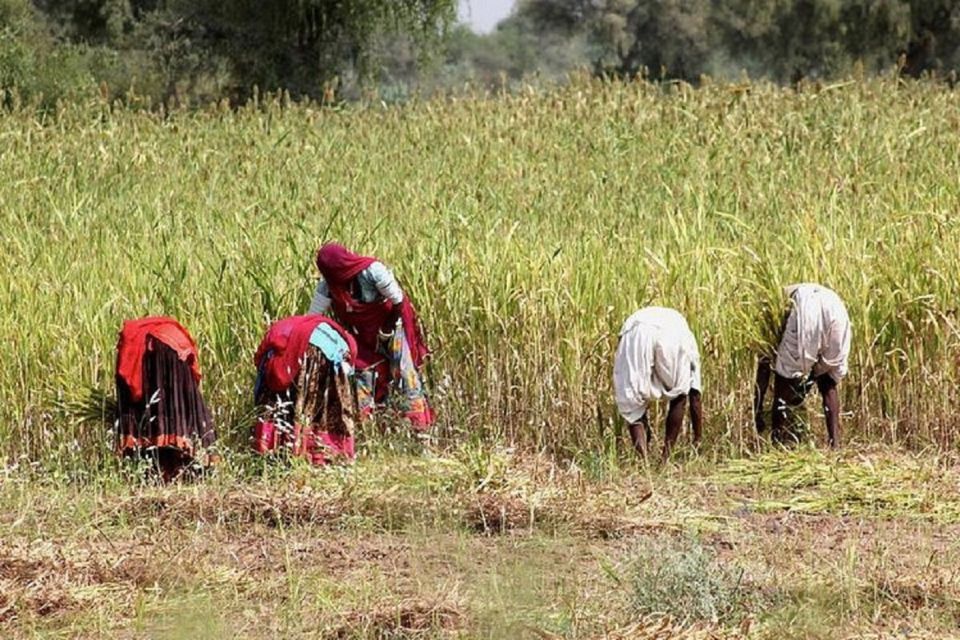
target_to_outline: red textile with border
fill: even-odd
[[[299,424],[294,426],[294,433],[282,433],[273,422],[259,421],[254,428],[254,449],[257,453],[264,454],[275,451],[282,446],[291,446],[292,455],[305,458],[314,465],[321,466],[339,459],[351,460],[355,459],[355,441],[353,436],[309,429],[303,429]]]
[[[312,464],[316,466],[322,466],[338,460],[353,460],[355,456],[355,444],[353,436],[342,434],[335,434],[325,431],[314,431],[310,429],[304,429],[299,425],[295,425],[294,455],[304,457]]]
[[[260,420],[254,425],[253,438],[254,450],[258,453],[263,454],[275,450],[278,445],[278,434],[276,426],[273,422],[269,421]]]
[[[349,435],[326,432],[321,432],[316,436],[314,459],[316,460],[318,453],[320,456],[321,464],[340,458],[351,460],[355,459],[355,441],[353,436]]]
[[[331,296],[334,311],[338,319],[356,333],[359,349],[356,364],[359,369],[365,369],[377,363],[382,357],[377,351],[378,333],[394,307],[394,303],[387,299],[373,303],[362,303],[352,296],[349,289],[350,281],[374,262],[383,262],[372,256],[360,256],[335,243],[330,243],[321,247],[316,258],[317,266],[327,283]],[[419,368],[429,351],[426,345],[420,328],[417,313],[406,291],[401,304],[400,316],[414,365]]]
[[[347,343],[351,363],[357,360],[357,345],[355,339],[336,322],[321,314],[307,314],[309,315],[287,317],[272,324],[260,344],[255,355],[254,364],[259,367],[265,355],[272,350],[272,354],[266,365],[264,371],[264,382],[270,391],[280,393],[286,390],[294,383],[300,370],[300,359],[308,347],[310,337],[314,329],[322,323],[330,324]]]
[[[197,356],[197,347],[189,332],[177,321],[168,317],[146,317],[141,319],[124,321],[117,345],[117,374],[124,380],[130,391],[132,401],[137,402],[143,398],[143,358],[147,348],[147,338],[152,337],[176,351],[181,361],[188,362],[195,379],[198,383],[201,377]]]

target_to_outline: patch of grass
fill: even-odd
[[[332,640],[362,639],[391,640],[400,640],[410,638],[441,638],[452,637],[464,626],[463,613],[455,604],[409,599],[401,602],[350,612],[344,615],[340,624],[323,632],[323,636]]]
[[[642,476],[633,468],[609,468],[602,478],[548,457],[502,451],[404,454],[387,450],[365,454],[351,467],[319,470],[283,463],[259,469],[229,462],[204,483],[163,486],[108,477],[84,485],[7,475],[0,485],[0,638],[174,635],[180,615],[185,629],[251,638],[340,636],[362,638],[684,638],[860,637],[910,628],[917,637],[940,637],[956,628],[960,587],[954,570],[960,551],[956,526],[911,517],[885,518],[731,511],[730,493],[750,502],[769,498],[771,492],[801,490],[729,483],[722,479],[727,465],[711,470],[703,460],[694,469],[672,468]],[[901,462],[905,473],[918,464],[912,455],[875,451],[867,457],[894,473]],[[924,494],[938,490],[941,475],[919,473],[911,486]],[[493,483],[479,484],[495,457]]]
[[[786,640],[800,639],[821,640],[837,638],[838,624],[835,599],[838,594],[821,586],[813,586],[792,593],[785,600],[769,610],[764,620],[762,637],[772,640],[782,638]]]

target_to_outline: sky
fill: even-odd
[[[475,31],[479,33],[489,33],[497,23],[508,15],[514,4],[514,0],[459,0],[458,14],[461,20],[466,23]]]

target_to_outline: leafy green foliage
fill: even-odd
[[[211,39],[213,50],[228,59],[238,81],[240,91],[255,85],[268,90],[286,90],[295,96],[322,97],[330,81],[346,72],[351,72],[362,78],[373,74],[377,40],[388,33],[403,33],[416,45],[435,45],[453,18],[453,0],[367,0],[342,3],[293,0],[266,3],[253,0],[208,1],[185,3],[178,13],[185,14],[192,8],[192,19],[214,35]]]
[[[260,2],[249,0],[96,0],[38,1],[34,7],[26,0],[3,0],[0,10],[0,88],[17,87],[21,93],[36,94],[42,89],[31,78],[50,84],[61,85],[60,76],[78,66],[86,75],[86,86],[93,86],[94,79],[121,97],[131,89],[163,102],[211,101],[224,97],[247,100],[255,86],[261,91],[288,91],[293,97],[330,98],[334,84],[355,93],[375,76],[381,41],[401,35],[409,41],[417,58],[425,57],[436,48],[454,17],[454,0],[351,0],[347,2],[306,1]],[[37,59],[51,61],[50,69]]]
[[[637,0],[519,0],[513,13],[491,34],[481,36],[454,24],[456,0],[283,0],[279,2],[235,0],[4,0],[0,4],[0,87],[50,104],[96,86],[114,98],[146,97],[149,104],[211,103],[223,99],[242,104],[258,92],[285,92],[292,97],[329,101],[360,98],[374,88],[382,99],[391,101],[472,85],[512,89],[532,79],[558,81],[583,67],[598,75],[698,81],[705,75],[730,79],[745,73],[781,82],[885,71],[896,67],[907,76],[931,73],[950,78],[960,65],[960,0]]]
[[[60,46],[46,29],[42,18],[27,0],[0,0],[0,105],[10,106],[23,98],[32,98],[49,106],[62,97],[76,97],[81,93],[89,91],[93,85],[90,64],[95,52],[87,48],[70,45]]]

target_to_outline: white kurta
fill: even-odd
[[[665,397],[671,399],[688,394],[692,390],[701,391],[701,366],[697,343],[684,317],[676,310],[660,307],[647,307],[636,312],[627,319],[620,331],[620,339],[615,358],[613,380],[616,401],[621,414],[629,423],[636,423],[646,412],[649,401]]]
[[[805,283],[786,287],[785,291],[791,298],[793,306],[790,312],[783,335],[776,352],[775,372],[784,378],[793,379],[805,377],[812,373],[816,377],[827,374],[839,382],[847,373],[852,330],[847,311],[842,301],[836,293],[818,284]]]

